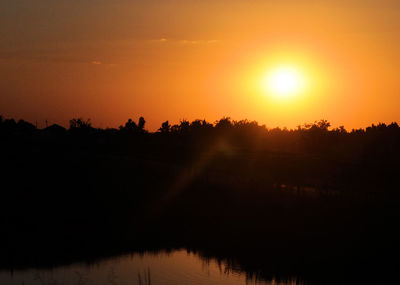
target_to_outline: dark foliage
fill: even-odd
[[[370,273],[367,281],[375,282],[396,273],[398,262],[390,262],[399,252],[397,228],[400,216],[400,194],[398,185],[400,153],[400,129],[397,123],[373,125],[365,129],[347,131],[342,127],[331,129],[329,121],[323,120],[301,126],[293,130],[276,128],[270,129],[248,120],[234,121],[226,117],[212,124],[203,120],[187,121],[171,126],[168,121],[163,123],[158,132],[150,133],[145,130],[145,120],[141,117],[137,124],[130,119],[118,129],[97,129],[92,127],[89,120],[72,119],[68,130],[56,124],[41,130],[24,121],[16,122],[12,119],[0,118],[1,183],[2,206],[0,214],[2,223],[0,267],[8,268],[61,263],[116,254],[126,251],[163,247],[183,247],[200,251],[205,257],[216,256],[230,261],[233,268],[238,268],[264,279],[269,279],[273,276],[301,276],[308,280],[321,279],[323,283],[334,282],[332,274],[343,280],[366,271]]]

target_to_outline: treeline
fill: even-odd
[[[135,158],[141,161],[158,163],[160,168],[172,167],[190,169],[201,161],[209,168],[210,177],[219,172],[221,177],[225,177],[224,183],[231,180],[230,176],[241,177],[246,181],[258,180],[259,184],[292,185],[289,187],[311,187],[344,193],[369,193],[366,188],[382,193],[393,188],[397,181],[398,160],[400,162],[400,128],[397,123],[372,125],[364,129],[355,129],[348,131],[342,126],[334,129],[326,119],[299,126],[295,129],[269,128],[254,121],[243,120],[237,121],[224,117],[213,123],[203,120],[195,120],[191,122],[183,120],[178,124],[172,125],[166,120],[156,132],[150,132],[145,129],[146,120],[141,116],[137,122],[130,119],[118,128],[110,128],[102,129],[93,127],[90,120],[79,118],[72,119],[68,129],[55,124],[39,130],[32,124],[23,120],[4,119],[0,118],[0,137],[4,149],[19,156],[35,152],[46,155],[51,151],[57,155],[77,154],[94,156]],[[241,169],[241,166],[251,164],[251,168]]]
[[[351,136],[355,137],[364,136],[374,137],[379,136],[387,136],[391,138],[400,133],[400,127],[395,121],[390,124],[381,123],[373,124],[366,128],[353,129],[349,132],[343,125],[332,129],[330,122],[324,119],[310,123],[303,124],[294,129],[282,128],[268,128],[264,125],[259,125],[257,121],[241,120],[237,121],[233,120],[229,117],[224,117],[212,123],[205,120],[195,120],[191,122],[187,120],[181,120],[179,124],[172,125],[167,121],[163,122],[160,127],[156,132],[150,132],[145,129],[145,119],[141,116],[136,124],[135,120],[130,119],[118,128],[97,128],[93,127],[90,119],[76,118],[70,120],[68,129],[57,124],[53,124],[44,128],[40,129],[32,123],[22,120],[6,119],[0,116],[0,131],[2,135],[18,135],[39,133],[62,134],[72,133],[76,132],[82,134],[104,133],[123,134],[151,134],[176,135],[201,133],[207,135],[214,133],[241,133],[245,135],[257,137],[261,135],[277,136],[307,134],[314,136]]]
[[[221,130],[234,129],[242,131],[265,132],[273,133],[282,132],[290,132],[288,133],[307,131],[326,131],[337,134],[355,134],[374,133],[399,130],[399,126],[396,121],[389,124],[382,123],[374,124],[366,128],[353,129],[350,131],[346,130],[344,126],[340,126],[332,129],[329,121],[322,119],[313,123],[307,123],[302,125],[298,125],[296,129],[280,128],[267,128],[266,125],[261,125],[256,121],[250,121],[246,119],[237,121],[233,120],[229,117],[224,117],[212,123],[204,120],[196,119],[191,122],[184,119],[178,124],[171,125],[168,120],[162,123],[160,127],[155,133],[173,133],[171,134],[195,132],[201,130],[210,130],[214,129]],[[146,119],[140,117],[137,123],[130,118],[122,125],[120,125],[118,129],[114,128],[109,128],[103,129],[93,127],[90,119],[78,118],[74,118],[69,121],[69,127],[68,131],[73,131],[77,129],[82,129],[94,131],[98,131],[142,133],[150,133],[145,128]],[[33,124],[22,119],[17,121],[12,118],[7,119],[0,115],[0,131],[9,133],[45,130],[51,131],[56,129],[66,131],[67,129],[57,124],[53,124],[44,128],[40,129]]]
[[[388,262],[400,252],[397,226],[400,218],[400,192],[398,187],[400,152],[400,129],[397,123],[372,125],[368,128],[349,131],[342,127],[332,128],[328,121],[322,120],[293,129],[267,128],[253,121],[235,121],[225,117],[213,123],[204,120],[182,121],[175,126],[165,121],[156,132],[147,132],[145,119],[129,120],[117,129],[95,129],[89,120],[78,118],[71,120],[68,129],[55,124],[40,130],[28,122],[9,119],[0,119],[0,166],[2,205],[0,209],[0,249],[3,253],[0,259],[0,267],[27,266],[38,262],[82,260],[86,257],[126,252],[134,245],[142,243],[160,247],[166,245],[198,249],[237,261],[244,270],[266,276],[280,273],[285,276],[320,273],[326,277],[340,270],[346,274],[371,272],[380,266],[383,271],[396,271],[397,264]]]
[[[325,156],[334,154],[336,158],[340,157],[345,160],[353,160],[361,157],[380,156],[391,156],[399,152],[400,138],[400,126],[395,122],[389,124],[381,123],[372,125],[364,129],[355,129],[348,131],[342,126],[333,129],[329,121],[322,120],[307,124],[301,125],[294,129],[280,128],[268,128],[264,125],[259,125],[256,121],[242,120],[238,121],[232,120],[228,117],[224,117],[213,123],[203,120],[195,120],[191,122],[182,119],[179,124],[170,125],[169,121],[164,121],[156,132],[149,132],[145,127],[146,120],[141,116],[137,122],[130,119],[118,128],[109,128],[103,129],[93,127],[91,121],[80,118],[71,119],[68,129],[56,124],[39,129],[33,124],[23,120],[5,119],[0,116],[0,137],[26,137],[39,136],[48,138],[77,137],[82,141],[96,137],[98,143],[105,142],[101,138],[113,141],[125,141],[131,143],[134,137],[141,141],[150,139],[153,143],[157,144],[157,140],[177,143],[183,146],[201,145],[205,151],[217,139],[228,143],[230,147],[244,149],[277,151],[295,153],[314,153]]]

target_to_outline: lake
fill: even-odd
[[[219,262],[214,259],[208,259],[201,257],[197,254],[182,249],[169,252],[163,251],[156,253],[136,253],[102,260],[91,264],[85,263],[80,263],[48,269],[31,269],[11,271],[0,271],[0,284],[21,285],[85,285],[102,285],[126,285],[130,284],[145,285],[175,285],[179,284],[194,285],[220,285],[259,284],[302,284],[295,279],[283,282],[274,279],[267,281],[261,281],[254,278],[246,277],[246,273],[241,271],[237,268],[233,268],[225,262]]]

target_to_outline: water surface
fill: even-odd
[[[188,252],[185,250],[177,250],[172,252],[163,252],[125,255],[119,257],[102,260],[93,264],[81,263],[49,269],[32,269],[0,272],[0,284],[21,285],[62,285],[66,284],[79,285],[110,285],[126,285],[130,284],[145,285],[176,285],[180,284],[193,285],[220,285],[259,284],[300,284],[296,280],[285,282],[279,282],[275,280],[269,281],[261,281],[254,278],[246,278],[246,274],[239,270],[233,269],[225,263],[203,258],[196,254]]]

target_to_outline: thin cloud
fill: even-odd
[[[183,44],[198,44],[199,42],[200,41],[190,40],[181,40],[183,41],[179,41]]]
[[[182,41],[178,41],[183,44],[194,45],[203,45],[212,44],[220,42],[219,40],[180,40]]]
[[[208,44],[212,44],[220,42],[220,40],[197,40],[179,39],[168,39],[164,37],[162,38],[151,41],[153,42],[166,43],[166,42],[178,44],[187,45],[199,45],[203,44],[204,45]]]
[[[152,40],[150,41],[154,42],[158,42],[163,43],[168,41],[168,39],[164,37],[163,38]]]
[[[96,60],[89,62],[93,65],[101,65],[107,67],[113,67],[117,65],[118,64],[112,63],[106,63]]]

